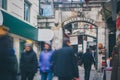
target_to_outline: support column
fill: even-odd
[[[17,59],[18,63],[18,69],[20,65],[20,42],[18,41],[20,41],[18,37],[13,37],[13,45]]]

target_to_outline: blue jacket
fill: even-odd
[[[41,73],[42,72],[46,72],[51,71],[51,65],[52,67],[51,63],[51,59],[53,52],[52,50],[48,51],[48,52],[43,50],[40,55],[39,64]]]

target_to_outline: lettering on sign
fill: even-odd
[[[92,24],[95,24],[95,21],[92,19],[88,18],[76,17],[77,18],[72,18],[64,22],[63,25],[64,26],[70,23],[77,22],[77,21],[88,22]]]

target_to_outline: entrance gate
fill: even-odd
[[[75,53],[83,51],[81,52],[84,53],[85,53],[87,48],[91,48],[94,53],[93,57],[94,56],[97,62],[98,60],[98,47],[97,49],[98,41],[98,26],[96,25],[94,20],[88,18],[80,17],[73,17],[73,18],[66,20],[62,23],[63,31],[63,39],[65,38],[69,38],[74,49]]]

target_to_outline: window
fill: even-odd
[[[46,17],[53,17],[54,15],[53,5],[51,4],[41,4],[40,9],[40,15]]]
[[[20,52],[21,54],[24,50],[24,46],[26,41],[22,39],[20,39]]]
[[[30,3],[25,1],[24,4],[24,20],[28,21],[29,23],[30,21],[30,5],[31,7]]]
[[[7,0],[0,0],[0,7],[6,10],[7,10]]]

